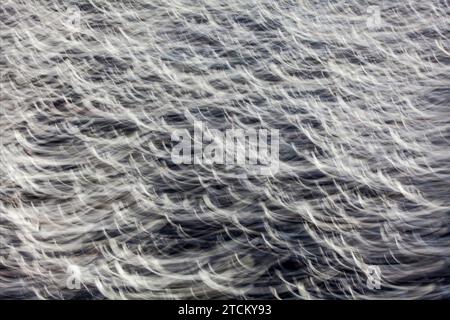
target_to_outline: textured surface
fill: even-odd
[[[201,0],[149,1],[33,1],[0,1],[0,67],[0,298],[147,298],[297,298],[450,298],[449,128],[450,80],[449,12],[448,1],[236,1]],[[192,130],[194,121],[202,121],[208,129],[251,128],[278,129],[280,134],[279,172],[270,176],[248,175],[216,165],[174,165],[171,159],[171,134],[178,129]],[[380,268],[381,289],[371,289],[367,286],[369,266]],[[381,20],[379,25],[368,24],[368,6],[379,5]],[[82,284],[79,290],[67,287],[75,269]]]

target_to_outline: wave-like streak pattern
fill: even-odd
[[[89,1],[12,0],[0,2],[1,41],[0,172],[0,297],[29,298],[130,298],[139,299],[220,298],[299,298],[303,299],[450,298],[449,123],[450,80],[449,9],[447,0],[372,1],[172,0]],[[195,121],[203,121],[205,130],[239,128],[278,129],[280,134],[279,172],[265,176],[213,164],[173,164],[171,133],[184,128],[191,132]],[[381,289],[367,288],[368,269],[376,265],[381,271]],[[369,25],[368,6],[380,6],[381,25]],[[72,290],[67,286],[73,267],[80,271],[81,289]]]

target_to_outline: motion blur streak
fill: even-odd
[[[450,298],[450,173],[449,162],[450,86],[449,3],[441,0],[344,1],[306,0],[123,0],[1,0],[0,5],[0,103],[0,298],[32,299],[173,299],[220,298],[307,299]],[[279,130],[279,165],[273,174],[259,175],[240,166],[227,167],[216,163],[174,163],[171,158],[173,132],[184,129],[192,135],[195,122],[201,122],[205,135],[212,130]]]

